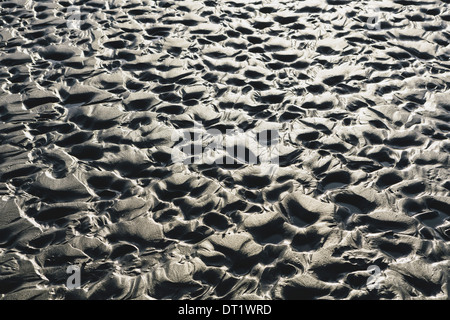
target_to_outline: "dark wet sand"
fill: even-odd
[[[70,1],[0,1],[0,299],[448,299],[450,260],[450,186],[449,165],[450,137],[450,14],[449,1],[242,1],[166,1],[82,0],[75,3],[81,10],[80,28],[70,29]],[[262,164],[185,164],[172,162],[173,136],[198,129],[279,131],[280,165],[269,171]],[[81,266],[81,288],[69,290],[66,270],[69,265]],[[370,276],[376,277],[377,287],[367,286]],[[380,269],[375,275],[370,272],[372,265]]]

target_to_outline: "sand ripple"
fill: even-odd
[[[450,9],[447,1],[307,1],[166,1],[82,0],[74,7],[67,1],[16,1],[0,2],[0,296],[5,299],[320,299],[448,299],[448,278],[450,266],[449,87],[450,64],[449,33]],[[269,170],[259,163],[175,163],[171,157],[177,142],[172,137],[211,129],[259,132],[276,129],[279,133],[279,167]],[[68,265],[81,265],[81,289],[66,288]],[[376,287],[367,286],[371,266],[379,267]],[[254,151],[256,145],[246,144],[248,154]]]

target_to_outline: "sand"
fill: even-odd
[[[450,90],[450,1],[335,1],[181,1],[119,0],[41,1],[21,0],[0,2],[0,299],[448,299],[450,262]],[[74,279],[68,267],[80,268]]]

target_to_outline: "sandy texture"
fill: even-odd
[[[74,20],[70,1],[17,1],[0,1],[0,296],[8,299],[449,299],[450,183],[449,173],[450,129],[450,14],[449,1],[346,1],[169,1],[81,0],[74,3],[81,13],[79,27]],[[172,137],[199,129],[256,131],[279,130],[279,165],[269,170],[261,164],[173,163],[171,156],[176,144]],[[68,265],[81,266],[81,288],[70,290],[66,285]],[[367,286],[370,277],[376,277],[376,287]]]

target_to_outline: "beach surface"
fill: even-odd
[[[450,243],[450,1],[350,1],[346,0],[282,1],[249,0],[185,1],[110,0],[50,1],[0,1],[0,299],[441,299],[449,299]]]

